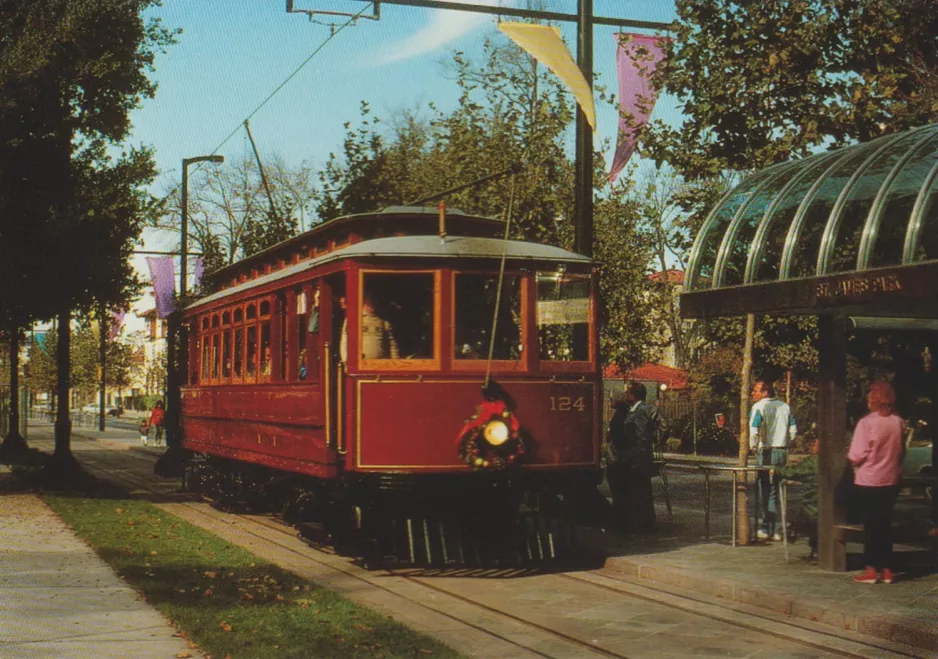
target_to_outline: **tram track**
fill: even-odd
[[[352,581],[346,592],[367,588],[380,590],[410,607],[417,607],[515,650],[507,655],[554,657],[604,657],[616,659],[640,659],[645,655],[615,648],[591,638],[589,626],[570,634],[527,610],[512,609],[507,602],[494,603],[466,585],[487,580],[466,578],[498,572],[482,570],[433,570],[407,569],[366,570],[334,552],[299,541],[296,529],[270,516],[251,514],[231,516],[202,503],[182,498],[178,502],[160,505],[185,519],[211,531],[248,536],[252,552],[260,545],[313,566],[318,573]],[[591,599],[628,598],[650,608],[661,607],[688,617],[690,625],[699,620],[730,627],[740,636],[772,639],[784,643],[793,657],[926,657],[925,652],[865,637],[861,639],[823,626],[781,619],[744,605],[716,602],[672,588],[646,585],[596,572],[539,574],[536,579],[545,593],[584,588]],[[138,451],[132,451],[134,469],[116,469],[103,457],[80,451],[77,456],[96,474],[159,497],[171,495],[151,474],[153,459]]]

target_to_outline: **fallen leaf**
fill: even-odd
[[[158,554],[158,552],[154,550],[152,551],[151,552],[151,556],[157,556]]]
[[[134,520],[129,520],[128,522],[128,526],[134,526],[135,524]]]
[[[229,623],[225,622],[220,623],[220,628],[225,632],[230,632],[232,631],[232,627]]]
[[[203,574],[204,577],[215,579],[213,578],[217,578],[218,574],[217,572],[211,571],[205,571]]]
[[[353,624],[353,627],[362,631],[373,631],[373,629],[372,628],[362,624]]]
[[[191,653],[187,652],[180,652],[174,655],[178,659],[184,659],[192,657]]]
[[[119,515],[123,513],[124,511],[124,509],[120,507],[119,507],[115,509],[115,513]]]
[[[279,594],[278,593],[275,597],[276,600],[279,601],[285,601],[285,597],[283,595]]]
[[[213,590],[211,587],[206,589],[203,593],[203,597],[211,597],[213,594]]]

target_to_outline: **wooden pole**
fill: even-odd
[[[819,359],[818,418],[819,439],[818,466],[818,511],[819,567],[832,571],[843,571],[846,567],[846,553],[844,544],[838,540],[835,525],[843,522],[845,512],[837,504],[834,494],[846,464],[846,318],[826,316],[819,316]]]
[[[752,362],[755,320],[754,314],[747,314],[740,391],[740,421],[738,443],[738,466],[747,467],[749,452],[749,410]],[[738,545],[750,545],[750,535],[751,531],[749,522],[747,480],[745,473],[742,479],[736,479],[737,518],[736,522],[737,536],[736,541]]]

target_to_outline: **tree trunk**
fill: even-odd
[[[99,313],[99,349],[100,371],[99,414],[99,431],[104,432],[106,429],[106,359],[107,341],[106,312],[102,304]]]
[[[57,365],[57,386],[58,408],[56,412],[54,459],[63,466],[74,462],[70,446],[70,434],[71,430],[70,409],[71,405],[70,394],[70,343],[71,337],[70,310],[59,312],[58,320]]]
[[[19,391],[19,328],[10,328],[10,340],[9,344],[10,352],[10,397],[9,430],[0,447],[0,454],[4,461],[11,461],[18,455],[22,455],[28,447],[26,441],[19,431],[20,422]]]
[[[751,373],[755,319],[753,314],[747,314],[743,362],[741,374],[740,407],[740,426],[738,452],[738,466],[747,467],[749,452],[749,410]],[[737,489],[736,493],[737,503],[737,536],[736,540],[739,545],[748,545],[750,541],[750,530],[748,508],[747,478],[744,473],[743,478],[737,480]]]

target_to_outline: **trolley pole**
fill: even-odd
[[[593,155],[592,145],[593,131],[582,108],[578,104],[576,118],[575,210],[576,220],[576,232],[575,251],[589,257],[593,255]],[[578,65],[591,90],[593,85],[593,0],[578,0]]]

